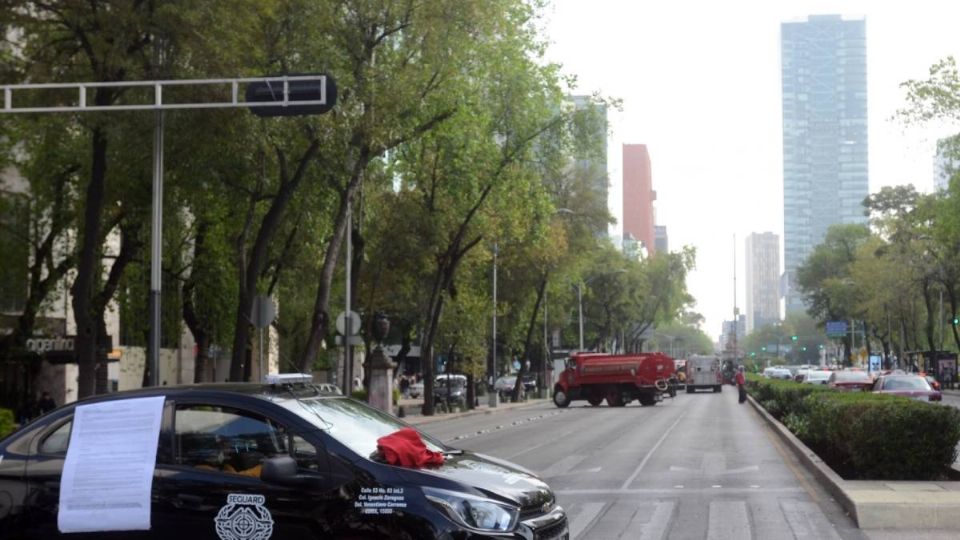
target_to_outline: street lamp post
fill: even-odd
[[[494,384],[496,373],[497,350],[497,265],[498,245],[494,242],[493,251],[493,268],[492,289],[493,305],[492,328],[492,347],[491,362],[488,371],[488,379],[489,383],[488,390],[488,405],[494,408],[498,406],[498,398],[497,393],[494,389]]]

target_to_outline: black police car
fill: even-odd
[[[101,396],[61,407],[0,441],[0,538],[27,539],[70,538],[257,539],[410,539],[431,538],[454,539],[506,538],[519,539],[568,539],[567,517],[546,484],[529,471],[503,460],[450,448],[422,434],[426,446],[445,455],[443,466],[419,469],[396,467],[377,460],[377,439],[408,426],[392,416],[350,398],[329,394],[310,384],[223,384],[145,389]],[[57,529],[60,486],[75,408],[79,405],[158,396],[164,397],[156,464],[152,475],[150,530],[63,534]]]

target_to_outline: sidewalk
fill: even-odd
[[[960,482],[950,481],[925,482],[844,480],[829,467],[811,450],[784,426],[770,415],[750,396],[747,400],[798,457],[800,461],[853,518],[860,529],[960,531]]]
[[[451,413],[441,413],[437,412],[432,416],[423,416],[420,412],[423,401],[422,399],[408,399],[400,399],[400,404],[405,410],[405,416],[401,419],[409,424],[417,425],[458,418],[487,414],[493,414],[504,411],[534,406],[550,402],[550,399],[529,399],[525,401],[510,403],[501,403],[495,408],[490,407],[485,399],[480,399],[480,405],[474,409]]]

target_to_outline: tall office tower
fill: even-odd
[[[631,237],[642,245],[646,250],[647,254],[652,255],[656,252],[655,218],[653,202],[656,198],[656,193],[652,188],[652,176],[650,159],[646,144],[624,144],[622,153],[623,167],[623,235],[625,239]]]
[[[746,239],[746,332],[749,333],[756,329],[778,321],[780,313],[779,306],[780,259],[779,246],[779,236],[770,232],[752,233]]]
[[[575,165],[579,173],[590,176],[590,182],[595,195],[602,203],[602,208],[608,208],[608,196],[609,180],[607,172],[607,136],[608,126],[606,105],[593,102],[590,96],[569,96],[569,100],[576,110],[592,109],[597,117],[591,119],[595,124],[592,139],[598,140],[598,152],[585,153],[581,148],[576,150],[576,161]],[[600,236],[607,235],[606,229],[595,233]]]
[[[960,159],[956,158],[960,155],[960,135],[953,136],[937,140],[937,145],[936,154],[934,160],[934,190],[948,190],[950,178],[960,170]]]
[[[836,224],[866,223],[862,202],[869,192],[868,177],[866,47],[865,20],[844,20],[838,15],[810,16],[806,21],[781,23],[781,47],[783,138],[785,295],[787,312],[804,310],[804,305],[796,283],[796,270],[823,239],[828,228]]]
[[[655,225],[655,251],[665,253],[669,252],[669,239],[666,225]]]

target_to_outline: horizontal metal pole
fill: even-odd
[[[0,85],[3,96],[3,107],[0,107],[0,114],[115,111],[151,111],[186,109],[248,108],[326,105],[326,76],[320,75],[248,78],[110,82],[59,83],[32,83],[13,85]],[[88,88],[153,88],[153,103],[131,104],[91,105],[87,95]],[[14,96],[16,91],[25,90],[49,90],[52,89],[74,89],[78,92],[76,105],[35,106],[19,107],[14,106]],[[224,85],[229,94],[220,101],[169,103],[163,103],[163,88],[175,86],[179,87],[192,86],[198,87]],[[248,102],[239,100],[240,93],[239,86],[254,83],[274,83],[278,85],[277,92],[279,100],[270,102]],[[323,82],[322,99],[289,101],[289,83],[302,81]]]
[[[246,84],[259,82],[308,81],[323,81],[327,77],[323,75],[302,75],[294,76],[287,76],[244,78],[200,79],[140,81],[92,82],[62,83],[30,83],[7,85],[0,85],[4,89],[41,89],[78,88],[82,86],[95,88],[102,87],[147,87],[159,85],[164,86],[203,86],[217,84],[230,84],[235,83]]]

